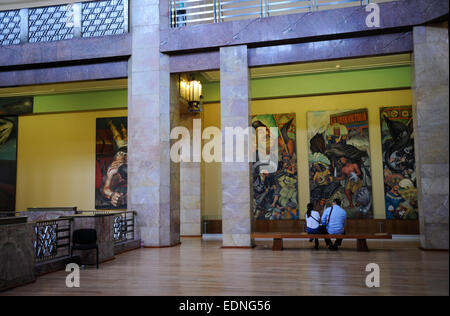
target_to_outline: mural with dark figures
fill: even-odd
[[[309,148],[310,192],[310,199],[317,211],[323,211],[326,206],[330,206],[333,200],[339,198],[343,203],[343,207],[347,210],[347,218],[362,218],[369,219],[373,218],[372,199],[372,185],[370,159],[368,113],[366,109],[351,111],[320,111],[308,112],[307,117]]]
[[[33,103],[34,99],[31,97],[9,97],[7,98],[0,98],[0,116],[7,116],[29,114],[33,113]]]
[[[18,117],[12,117],[0,116],[0,211],[8,211],[10,212],[15,210],[16,180],[17,156],[17,137]]]
[[[418,219],[418,208],[416,182],[413,120],[411,106],[396,107],[382,108],[380,111],[380,116],[382,139],[384,177],[386,219]]]
[[[96,184],[95,209],[127,209],[127,117],[119,117],[115,118],[97,118],[96,133]]]
[[[296,141],[296,121],[295,114],[289,114],[257,115],[252,117],[252,126],[256,129],[263,127],[266,128],[266,148],[269,148],[271,141],[278,141],[278,156],[271,160],[275,165],[277,160],[277,166],[272,166],[275,172],[270,172],[262,169],[266,162],[259,159],[258,154],[256,154],[256,161],[253,165],[253,211],[256,220],[272,220],[299,219],[298,194],[297,164]],[[271,136],[270,127],[276,128],[278,132],[278,138]],[[254,150],[258,149],[259,143]]]

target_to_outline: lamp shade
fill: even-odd
[[[181,80],[180,85],[180,95],[181,97],[189,102],[198,102],[200,101],[200,97],[202,94],[202,86],[200,81],[194,80],[191,81]]]
[[[194,80],[189,82],[189,90],[188,101],[193,101],[198,102],[200,101],[200,97],[202,94],[202,86],[200,82],[201,81],[199,81]]]

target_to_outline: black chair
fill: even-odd
[[[71,248],[71,259],[73,255],[73,250],[87,250],[96,249],[96,264],[97,270],[99,265],[99,251],[97,241],[97,233],[95,229],[81,229],[73,231],[73,244]]]

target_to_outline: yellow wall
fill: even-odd
[[[214,162],[210,163],[206,163],[202,161],[201,166],[202,188],[201,196],[202,206],[202,215],[204,219],[221,219],[222,190],[221,179],[221,163]],[[202,113],[202,124],[203,128],[213,126],[220,128],[220,108],[219,104],[206,104]]]
[[[94,209],[95,197],[95,118],[103,117],[126,116],[127,110],[113,110],[25,116],[19,118],[18,159],[16,210],[24,210],[29,207],[77,206],[81,209]],[[252,114],[297,113],[297,139],[299,186],[299,198],[302,214],[309,198],[308,145],[307,141],[306,114],[309,111],[368,108],[369,112],[371,160],[373,183],[374,210],[376,218],[384,218],[384,194],[381,150],[381,137],[379,115],[379,108],[386,106],[411,105],[411,90],[361,93],[322,96],[261,100],[252,101]],[[221,171],[219,163],[208,164],[202,163],[202,216],[212,219],[221,217]],[[220,104],[204,104],[203,127],[212,126],[220,127]]]
[[[304,216],[306,205],[309,201],[309,183],[308,152],[309,146],[307,138],[307,112],[312,111],[337,110],[349,110],[363,108],[367,108],[369,113],[369,124],[372,176],[373,186],[372,190],[374,202],[374,214],[376,219],[385,219],[382,155],[379,107],[411,105],[412,101],[411,90],[403,90],[346,94],[279,99],[261,100],[251,101],[252,114],[296,113],[297,127],[297,134],[299,201],[301,217]],[[216,192],[220,187],[220,169],[217,173],[218,166],[211,166],[205,170],[204,198],[206,207],[202,211],[203,216],[209,217],[210,213],[215,215],[221,213],[221,200],[217,199],[211,192]],[[220,104],[204,104],[204,123],[212,121],[209,116],[216,118],[220,109]],[[205,123],[204,127],[209,126]]]
[[[76,206],[80,209],[91,210],[95,208],[95,154],[96,132],[96,118],[109,117],[127,116],[127,110],[114,110],[110,111],[97,111],[25,116],[19,117],[18,155],[16,207],[17,211],[25,210],[29,207],[53,207]]]

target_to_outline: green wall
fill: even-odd
[[[346,71],[339,71],[327,73],[297,75],[291,76],[255,79],[251,79],[251,93],[252,99],[259,99],[330,94],[411,88],[411,71],[410,66],[399,66],[395,67]],[[118,90],[86,92],[38,96],[34,97],[34,113],[44,113],[67,112],[94,110],[119,109],[127,108],[127,88]],[[203,85],[204,102],[220,102],[220,82],[212,82]]]
[[[411,86],[411,71],[410,66],[395,67],[347,71],[338,71],[330,73],[309,74],[281,77],[254,79],[251,80],[251,93],[252,99],[257,99],[287,97],[356,92],[380,90],[386,90],[408,88]],[[220,102],[220,82],[214,82],[203,85],[204,102]]]
[[[127,108],[127,89],[119,89],[121,90],[100,91],[77,93],[58,94],[52,95],[34,96],[34,108],[33,112],[37,114],[59,112],[69,112],[93,110],[118,109]]]

